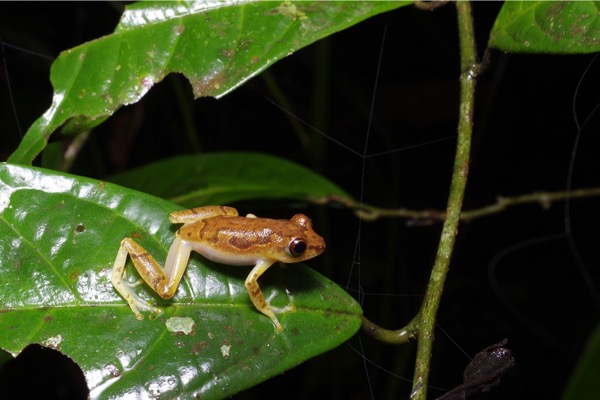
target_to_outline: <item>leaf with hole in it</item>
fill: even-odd
[[[279,315],[285,332],[275,333],[271,320],[255,310],[246,292],[244,280],[250,268],[213,264],[198,256],[193,257],[175,297],[170,300],[160,300],[144,284],[138,288],[141,294],[164,309],[164,315],[155,319],[136,320],[128,305],[115,292],[110,281],[110,273],[121,238],[128,236],[134,238],[162,263],[177,227],[169,223],[166,216],[176,208],[172,203],[111,184],[30,167],[0,164],[0,298],[0,347],[17,355],[28,343],[39,343],[58,349],[76,361],[83,370],[93,397],[109,398],[142,397],[223,398],[263,381],[340,344],[353,335],[360,325],[361,308],[350,296],[330,281],[304,265],[292,264],[284,268],[272,267],[260,280],[264,293],[272,296],[275,307],[294,303],[298,311]],[[129,275],[135,275],[130,264]]]
[[[234,89],[278,60],[328,35],[346,28],[377,14],[411,3],[391,1],[383,2],[308,2],[198,1],[173,2],[151,1],[128,5],[114,33],[63,52],[52,65],[51,80],[54,90],[52,105],[29,129],[17,150],[11,155],[9,162],[29,164],[44,148],[51,134],[61,126],[64,134],[70,135],[90,129],[103,121],[123,105],[135,103],[155,84],[171,73],[181,73],[189,79],[196,97],[207,96],[219,97]]]
[[[330,181],[302,166],[285,159],[265,154],[249,152],[221,152],[187,156],[180,156],[143,166],[109,178],[111,182],[163,198],[167,198],[176,203],[189,208],[204,204],[228,204],[239,201],[253,199],[285,198],[303,201],[323,202],[332,196],[350,201],[351,196]]]
[[[557,2],[553,1],[511,1],[504,4],[494,24],[489,41],[489,46],[508,52],[570,54],[591,53],[600,51],[600,3],[596,1]]]

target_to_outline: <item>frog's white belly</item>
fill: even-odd
[[[218,249],[206,243],[190,242],[186,242],[192,249],[211,261],[227,265],[244,266],[256,265],[260,260],[264,258],[255,254],[249,254],[239,253],[235,254],[230,251],[226,251]]]

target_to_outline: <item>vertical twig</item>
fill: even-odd
[[[420,324],[417,354],[411,399],[420,400],[425,400],[426,396],[436,316],[442,293],[458,228],[460,214],[467,180],[473,118],[475,82],[477,70],[475,46],[470,3],[466,1],[456,1],[459,32],[461,72],[460,81],[460,102],[457,146],[449,197],[447,207],[447,215],[443,228],[436,258],[427,288],[425,297],[420,314]]]

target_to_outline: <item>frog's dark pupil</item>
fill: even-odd
[[[297,256],[303,253],[306,249],[306,244],[304,241],[297,239],[291,243],[291,249],[290,253],[293,255]]]

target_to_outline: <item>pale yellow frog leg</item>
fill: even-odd
[[[219,216],[238,216],[238,212],[235,208],[224,206],[205,206],[170,213],[169,218],[170,222],[175,223],[186,223],[193,222],[212,217]]]
[[[257,216],[253,214],[250,213],[246,215],[246,218],[257,218]]]
[[[271,319],[275,327],[276,331],[281,332],[284,328],[278,320],[276,313],[280,313],[295,310],[295,306],[290,306],[282,308],[277,308],[270,305],[271,296],[267,301],[258,283],[259,277],[275,262],[268,260],[261,260],[252,270],[245,280],[245,285],[251,300],[257,309]]]
[[[132,284],[123,279],[127,256],[129,254],[136,269],[144,281],[157,293],[163,298],[171,298],[176,291],[179,283],[187,266],[191,250],[190,246],[184,241],[179,238],[175,239],[169,251],[164,271],[156,260],[141,246],[130,238],[124,238],[121,243],[114,265],[112,273],[112,282],[114,287],[128,303],[131,309],[136,315],[136,319],[143,319],[142,311],[148,311],[158,315],[162,313],[161,309],[155,307],[149,302],[140,297],[133,288],[139,285],[139,281]]]

